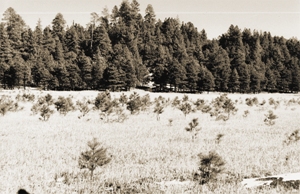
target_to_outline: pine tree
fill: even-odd
[[[84,84],[80,76],[81,71],[80,71],[79,67],[75,64],[71,63],[67,63],[66,65],[66,69],[69,75],[68,76],[71,90],[84,89]]]
[[[65,30],[65,26],[66,22],[62,14],[60,13],[58,13],[52,21],[52,34],[54,39],[57,36],[62,43],[64,42]]]
[[[228,91],[228,84],[231,71],[230,67],[230,63],[228,55],[226,51],[222,47],[216,46],[216,48],[211,49],[211,52],[208,57],[207,64],[208,62],[207,67],[211,72],[213,75],[215,83],[215,89],[218,91],[224,91],[224,92]]]
[[[250,88],[250,74],[248,65],[246,65],[245,63],[240,65],[237,68],[238,73],[239,77],[240,85],[240,92],[245,93],[249,92]]]
[[[112,52],[112,48],[111,41],[109,37],[108,33],[106,29],[103,25],[101,25],[95,29],[94,36],[94,46],[93,51],[94,55],[98,53],[96,52],[100,52],[101,56],[105,58],[106,61],[110,60],[113,50]]]
[[[52,36],[51,31],[49,27],[46,27],[44,30],[44,37],[42,43],[43,41],[43,48],[48,50],[51,54],[54,54],[56,46],[56,42],[54,38]]]
[[[91,72],[92,78],[92,85],[94,89],[99,89],[103,84],[103,75],[104,71],[107,67],[107,63],[105,58],[101,56],[99,48],[94,56],[94,58],[92,66],[92,74]]]
[[[83,52],[81,52],[78,59],[78,67],[80,68],[81,72],[81,77],[84,82],[85,82],[85,86],[89,88],[87,89],[90,89],[92,77],[92,66],[90,58],[86,56],[85,55]]]
[[[110,64],[104,71],[103,76],[103,80],[106,87],[106,88],[111,90],[114,91],[120,90],[125,84],[122,78],[124,73],[119,69],[118,71],[117,67],[112,64]]]
[[[70,52],[74,53],[76,56],[77,58],[77,54],[78,56],[80,50],[79,39],[78,35],[74,26],[70,26],[72,27],[70,29],[66,31],[65,40],[64,38],[67,49],[67,51]]]
[[[201,67],[198,75],[198,90],[201,91],[205,91],[209,92],[209,91],[213,90],[214,86],[215,88],[214,78],[212,74],[209,70],[204,67]]]
[[[191,90],[190,91],[194,92],[197,88],[198,79],[198,75],[200,66],[195,60],[191,59],[191,62],[186,65],[186,74],[187,72],[186,77],[187,77],[186,86],[186,87]]]
[[[7,34],[8,34],[8,38],[10,41],[10,43],[15,52],[17,52],[21,47],[22,42],[21,39],[21,34],[24,32],[25,28],[25,23],[20,15],[17,14],[13,8],[10,7],[4,12],[2,21],[3,20],[6,26]]]
[[[34,64],[32,68],[31,73],[33,81],[37,87],[41,87],[46,90],[48,89],[48,84],[51,79],[52,76],[49,71],[46,67],[44,63],[43,62],[41,57],[39,57],[33,61],[33,65]]]
[[[5,27],[3,23],[1,23],[0,26],[0,78],[2,83],[4,83],[4,73],[8,70],[10,65],[12,61],[13,54],[13,50],[10,44],[10,42],[8,38],[8,35],[6,31]]]
[[[240,88],[239,74],[238,73],[236,69],[233,69],[230,77],[228,85],[230,93],[231,92],[238,92]]]
[[[290,87],[291,91],[296,92],[296,93],[300,91],[300,70],[299,68],[300,62],[298,58],[293,57],[291,61],[292,64],[291,65],[293,70],[291,71],[292,75],[291,85]]]
[[[56,46],[53,54],[54,61],[55,60],[59,63],[64,63],[64,52],[62,44],[58,38],[54,41],[56,42]]]
[[[186,76],[186,71],[184,67],[175,59],[172,64],[168,67],[169,71],[169,83],[173,85],[175,89],[175,93],[176,92],[179,90],[177,89],[181,89],[185,87],[185,80],[187,79]]]
[[[268,67],[267,66],[265,74],[266,82],[266,89],[268,92],[272,92],[272,91],[276,90],[276,79],[274,74],[272,70]]]

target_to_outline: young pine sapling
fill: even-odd
[[[184,129],[192,134],[192,139],[193,143],[196,138],[198,134],[198,132],[202,129],[197,126],[199,125],[198,118],[194,118],[189,124],[189,126]]]
[[[186,118],[186,115],[192,112],[192,107],[190,103],[186,102],[184,103],[179,106],[179,111],[180,109],[183,113]]]
[[[265,114],[265,119],[264,120],[265,124],[271,126],[275,124],[275,119],[279,118],[274,114],[272,110],[269,110],[268,114]]]
[[[93,138],[93,140],[88,142],[87,144],[89,148],[90,149],[86,151],[81,153],[78,163],[79,163],[79,167],[80,169],[84,169],[86,168],[91,171],[91,175],[90,177],[92,181],[94,171],[97,167],[101,167],[107,164],[111,161],[111,158],[107,156],[107,148],[105,148],[98,142],[96,138]]]
[[[157,118],[156,116],[158,122],[160,120],[160,116],[164,111],[164,106],[160,104],[162,103],[158,102],[157,101],[155,108],[154,109],[154,113],[156,113]]]
[[[223,165],[224,167],[225,163],[221,157],[215,151],[211,151],[208,155],[198,154],[199,160],[199,168],[198,166],[199,173],[195,173],[194,176],[194,180],[199,181],[200,184],[204,184],[212,181],[216,181],[218,175],[224,170]]]

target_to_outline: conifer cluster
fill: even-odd
[[[200,31],[190,22],[185,23],[173,18],[167,18],[163,21],[156,19],[153,7],[148,5],[143,16],[136,0],[129,1],[123,0],[119,6],[115,6],[110,13],[106,8],[102,12],[102,16],[92,12],[90,22],[86,28],[74,22],[71,26],[67,26],[62,14],[58,13],[49,26],[42,28],[40,19],[34,29],[29,28],[13,8],[9,8],[4,12],[0,28],[0,82],[4,88],[24,87],[29,86],[55,90],[83,90],[91,89],[128,90],[132,88],[145,85],[152,81],[156,86],[156,90],[163,91],[169,85],[175,91],[186,91],[195,92],[207,91],[240,92],[244,93],[265,91],[294,92],[299,91],[300,42],[296,38],[288,39],[282,37],[272,36],[270,32],[260,32],[247,29],[242,30],[237,26],[231,25],[227,32],[212,40],[208,39],[205,30]]]

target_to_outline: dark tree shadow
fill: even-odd
[[[26,190],[22,189],[21,189],[16,193],[19,194],[29,194]]]

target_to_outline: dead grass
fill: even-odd
[[[299,104],[286,106],[282,101],[300,97],[299,95],[269,94],[229,94],[228,97],[237,102],[238,112],[227,121],[218,121],[206,114],[200,112],[192,113],[185,117],[180,110],[167,107],[160,117],[160,121],[157,121],[153,108],[138,115],[132,115],[122,123],[106,123],[100,120],[99,113],[91,112],[85,117],[78,119],[79,111],[72,112],[65,116],[61,116],[57,112],[46,122],[39,121],[37,116],[31,116],[30,109],[33,103],[23,103],[24,110],[15,113],[11,112],[0,118],[1,125],[0,132],[0,193],[15,193],[21,187],[32,193],[87,193],[104,191],[105,183],[112,182],[125,183],[151,189],[150,193],[250,193],[257,193],[258,190],[247,190],[239,183],[243,178],[263,176],[269,174],[281,174],[289,172],[300,172],[300,147],[298,142],[285,147],[282,142],[288,134],[299,128]],[[222,175],[218,183],[201,186],[194,184],[182,187],[170,187],[160,188],[155,182],[178,180],[192,180],[192,174],[197,168],[197,153],[207,153],[214,149],[226,161],[225,168],[226,173]],[[78,158],[81,151],[85,150],[87,141],[91,140],[94,136],[108,148],[108,152],[112,157],[112,162],[102,169],[95,169],[95,180],[91,182],[78,167]],[[72,96],[74,102],[83,98],[94,99],[98,92],[88,91],[82,92],[50,92],[54,99],[61,95],[66,96]],[[184,129],[193,118],[199,118],[199,127],[203,127],[194,143],[190,135]],[[264,114],[271,109],[278,117],[274,126],[268,126],[264,124]],[[267,103],[261,108],[255,106],[250,107],[245,104],[245,99],[249,97],[257,97],[260,102],[265,99]],[[201,98],[209,102],[220,94],[215,93],[205,94],[189,95],[189,99],[194,100]],[[172,99],[176,96],[182,99],[183,94],[164,94],[154,93],[150,95],[152,100],[160,95]],[[270,97],[282,102],[275,111],[268,103]],[[258,193],[283,193],[280,189],[260,189]],[[1,91],[0,95],[7,94],[12,96],[17,95],[19,91]],[[220,133],[225,134],[219,144],[215,144],[215,137]],[[70,180],[58,179],[63,173],[68,174]],[[37,96],[45,95],[49,92],[32,91]],[[250,114],[246,117],[242,117],[245,110],[249,110]],[[112,97],[118,97],[122,93],[112,93]],[[142,95],[148,94],[143,91],[137,91]],[[173,119],[172,127],[169,124],[169,119]]]

